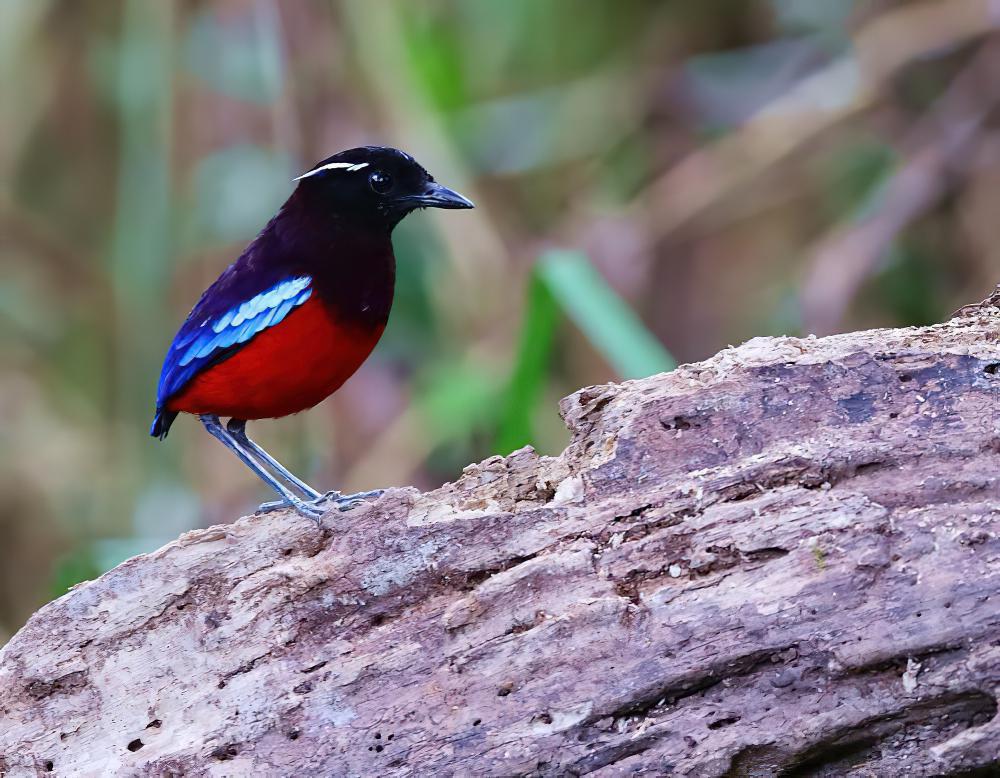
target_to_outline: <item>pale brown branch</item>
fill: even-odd
[[[248,517],[230,525],[191,532],[153,554],[137,557],[41,609],[0,653],[0,773],[7,775],[698,775],[987,775],[1000,752],[1000,541],[996,535],[1000,501],[1000,311],[988,301],[935,328],[862,332],[821,339],[761,338],[662,376],[580,390],[561,405],[573,439],[564,453],[550,459],[526,450],[468,467],[458,481],[432,492],[392,489],[375,505],[326,516],[321,526],[290,513]]]

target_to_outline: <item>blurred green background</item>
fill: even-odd
[[[556,400],[580,386],[660,371],[756,335],[810,333],[933,322],[989,292],[999,275],[1000,137],[996,130],[1000,64],[989,0],[899,2],[832,0],[430,0],[425,2],[278,0],[3,0],[0,4],[0,354],[0,643],[36,606],[130,555],[156,547],[185,529],[230,520],[269,496],[260,483],[190,419],[182,419],[163,445],[147,435],[164,348],[200,292],[233,259],[291,191],[291,178],[341,148],[376,142],[400,146],[480,206],[461,215],[426,212],[410,218],[397,230],[398,293],[388,331],[372,359],[336,396],[306,416],[252,425],[255,437],[316,486],[352,490],[403,484],[432,487],[456,476],[464,464],[529,443],[554,454],[567,442]]]

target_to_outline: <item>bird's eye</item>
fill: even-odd
[[[393,187],[393,179],[389,174],[383,171],[377,170],[369,175],[368,179],[371,189],[378,194],[387,194]]]

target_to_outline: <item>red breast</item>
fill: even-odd
[[[293,311],[279,324],[260,333],[232,356],[203,371],[167,403],[168,410],[199,414],[208,413],[250,420],[286,416],[315,406],[342,385],[368,357],[382,335],[384,324],[372,327],[339,320],[317,296],[309,300]]]

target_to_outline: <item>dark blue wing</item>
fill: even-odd
[[[199,313],[201,306],[197,306],[176,336],[167,354],[160,377],[157,394],[157,408],[162,408],[168,399],[179,392],[198,373],[232,353],[262,331],[279,323],[294,309],[308,300],[312,293],[312,279],[305,274],[282,280],[244,301],[235,304],[219,313]]]

